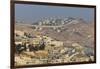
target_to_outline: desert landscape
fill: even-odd
[[[39,20],[38,21],[31,24],[29,23],[25,23],[25,24],[20,22],[16,22],[15,25],[15,36],[14,34],[15,42],[15,64],[16,66],[29,65],[48,64],[65,63],[81,62],[85,62],[94,61],[94,27],[94,22],[90,22],[90,23],[85,20],[81,18],[68,17],[62,18],[56,18],[50,17],[52,18],[47,18]]]

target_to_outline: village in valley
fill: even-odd
[[[93,27],[93,23],[86,23],[83,19],[71,18],[56,19],[52,18],[53,19],[46,19],[36,22],[32,24],[15,23],[15,57],[15,64],[16,66],[29,65],[46,64],[66,63],[72,62],[85,62],[94,61],[94,44],[93,46],[94,40],[94,36]]]

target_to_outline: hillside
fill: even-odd
[[[27,51],[21,54],[22,55],[31,55],[29,56],[33,57],[30,61],[34,59],[35,60],[33,64],[38,64],[37,61],[42,64],[43,63],[51,63],[68,62],[75,62],[80,61],[78,62],[87,61],[94,61],[94,30],[94,23],[88,23],[83,19],[70,18],[66,18],[64,19],[48,19],[36,22],[32,24],[25,24],[19,23],[15,23],[15,31],[16,29],[17,33],[15,33],[15,39],[18,39],[14,42],[17,42],[17,40],[20,40],[20,42],[23,42],[23,39],[27,40],[30,46],[30,44],[32,44],[37,46],[33,51],[33,52],[28,51],[27,53]],[[37,53],[38,52],[39,55],[41,53],[45,55],[43,56],[44,55],[37,56],[36,52],[35,54],[34,51],[35,49]],[[41,47],[41,43],[44,43],[44,45],[42,45],[42,47],[38,48],[40,45]],[[42,51],[40,49],[42,48],[43,48]],[[29,62],[28,60],[26,61],[26,60],[24,61]],[[42,56],[42,60],[41,58]],[[22,60],[24,60],[23,58]],[[19,32],[21,33],[18,33]]]

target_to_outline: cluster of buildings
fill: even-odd
[[[32,24],[34,25],[34,24],[42,26],[41,25],[53,26],[56,26],[63,25],[77,19],[71,17],[67,17],[65,18],[46,18]]]

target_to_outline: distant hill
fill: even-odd
[[[53,26],[66,25],[64,24],[72,23],[74,20],[75,24],[78,20],[79,21],[86,23],[83,19],[79,18],[65,17],[67,18],[53,18],[43,19],[33,23],[32,25],[40,25]]]

